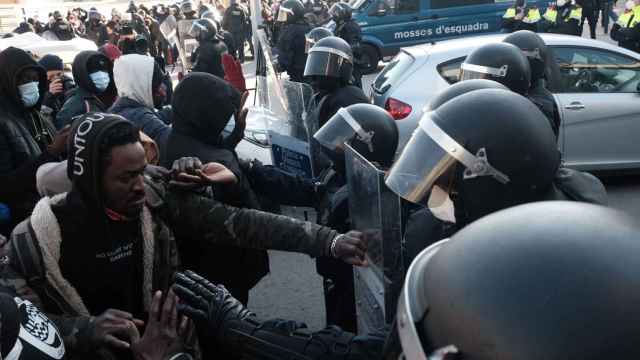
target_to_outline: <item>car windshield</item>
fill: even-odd
[[[349,3],[349,4],[353,9],[358,10],[362,8],[365,4],[369,4],[372,0],[350,0]]]
[[[373,85],[374,90],[379,93],[384,93],[404,74],[414,61],[413,57],[402,50],[382,71],[376,78]]]

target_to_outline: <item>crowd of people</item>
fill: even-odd
[[[235,149],[243,138],[248,110],[244,107],[248,97],[240,65],[244,57],[248,11],[244,4],[232,1],[221,19],[187,1],[178,6],[132,9],[131,34],[121,22],[110,27],[97,12],[73,10],[67,17],[71,33],[95,39],[100,50],[79,52],[68,75],[60,58],[52,54],[39,58],[12,46],[0,52],[0,318],[0,357],[11,359],[399,359],[565,359],[638,358],[638,338],[636,274],[639,229],[636,221],[608,208],[604,185],[594,175],[565,168],[557,145],[561,118],[547,82],[558,68],[543,39],[530,30],[516,30],[502,41],[474,49],[461,66],[460,81],[432,98],[405,149],[399,149],[398,125],[387,111],[370,104],[359,83],[358,56],[360,33],[347,3],[286,1],[262,8],[277,56],[277,69],[288,73],[289,80],[309,83],[314,92],[306,113],[317,176],[311,180],[253,159],[240,159]],[[403,261],[408,269],[399,296],[396,322],[371,333],[358,333],[353,267],[372,266],[367,255],[369,234],[353,229],[350,213],[345,143],[386,173],[386,186],[403,200]],[[303,253],[314,257],[323,282],[327,328],[313,332],[297,321],[280,319],[266,320],[246,308],[250,291],[269,271],[268,249]],[[193,19],[189,33],[200,44],[191,56],[194,67],[174,86],[165,70],[175,45],[156,35],[160,14]],[[315,223],[278,215],[279,205],[314,207],[319,215]],[[53,13],[54,25],[25,24],[37,32],[64,30]],[[335,31],[310,27],[311,13],[317,21],[334,19]],[[231,133],[223,131],[233,117],[236,125]],[[447,213],[437,210],[445,203],[451,207]]]
[[[636,52],[640,51],[640,2],[636,0],[626,1],[620,12],[616,10],[618,0],[562,0],[551,3],[547,9],[541,9],[535,5],[530,5],[524,0],[519,0],[503,14],[502,28],[504,32],[511,32],[521,30],[527,30],[537,32],[546,32],[582,36],[584,25],[588,22],[590,38],[595,39],[597,27],[599,20],[605,34],[610,33],[610,37],[622,47]],[[613,26],[609,26],[611,20]]]

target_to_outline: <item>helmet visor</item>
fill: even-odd
[[[492,166],[488,161],[485,148],[479,149],[476,155],[472,154],[440,128],[433,120],[434,112],[424,114],[417,128],[397,161],[390,170],[386,180],[387,186],[404,199],[415,203],[427,204],[431,188],[459,162],[465,167],[463,178],[468,179],[483,176],[491,176],[499,182],[505,184],[509,182],[509,177]]]
[[[461,81],[467,80],[478,79],[494,79],[506,77],[508,68],[506,65],[499,68],[490,67],[466,63],[461,64],[460,77]]]
[[[203,25],[196,21],[192,25],[187,34],[196,39],[200,38],[201,34],[207,31],[207,28]]]
[[[393,191],[404,199],[414,203],[427,204],[428,199],[433,185],[456,164],[456,159],[435,142],[422,127],[418,126],[398,159],[391,168],[386,179],[386,185]],[[420,122],[431,122],[430,113],[426,113]]]
[[[314,138],[324,147],[332,151],[343,150],[344,143],[350,140],[355,136],[364,143],[368,143],[370,148],[370,152],[373,152],[372,145],[372,139],[374,134],[371,132],[366,132],[356,120],[352,116],[346,108],[340,108],[336,114],[328,121],[314,134]]]
[[[343,67],[346,63],[352,64],[352,57],[348,54],[342,51],[328,47],[322,47],[314,46],[309,51],[309,55],[306,62],[304,76],[320,76],[339,77]]]

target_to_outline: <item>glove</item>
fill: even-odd
[[[242,320],[254,315],[248,309],[228,292],[224,286],[217,286],[202,277],[191,271],[187,271],[183,273],[176,273],[173,290],[180,299],[178,306],[178,312],[192,319],[195,324],[201,339],[217,340],[224,339],[225,336],[226,322],[234,320]]]

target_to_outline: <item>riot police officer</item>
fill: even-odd
[[[239,59],[242,64],[245,58],[244,53],[245,23],[247,22],[248,16],[243,7],[235,0],[231,0],[231,4],[224,14],[221,26],[232,34],[235,47],[238,53],[233,55]]]
[[[197,12],[191,0],[185,0],[180,6],[180,11],[184,17],[183,19],[186,20],[193,20],[197,19]]]
[[[582,18],[582,8],[578,5],[574,5],[571,0],[557,0],[554,4],[550,4],[543,16],[543,19],[541,23],[541,31],[546,32],[570,35],[581,36],[580,29],[580,25]]]
[[[504,42],[512,44],[520,48],[528,60],[530,65],[531,73],[531,85],[527,92],[528,98],[545,114],[553,128],[556,137],[558,137],[560,126],[560,117],[558,107],[552,94],[547,87],[546,74],[548,73],[547,68],[558,67],[554,59],[544,41],[538,34],[530,31],[523,30],[511,34],[504,39]]]
[[[520,49],[513,45],[508,43],[492,43],[481,46],[470,53],[461,66],[460,80],[477,79],[487,79],[496,81],[501,83],[513,91],[523,95],[527,94],[531,81],[531,70],[527,59]]]
[[[228,51],[225,45],[220,39],[217,34],[217,27],[215,23],[209,19],[200,19],[195,21],[191,28],[190,35],[196,39],[199,43],[199,47],[193,52],[191,61],[195,64],[192,71],[201,72],[206,72],[224,79],[225,74],[222,62],[222,56]]]
[[[342,2],[337,2],[329,10],[329,14],[335,23],[335,27],[334,34],[347,42],[351,46],[354,57],[354,65],[352,81],[353,85],[358,87],[362,87],[361,81],[362,75],[358,60],[361,58],[361,44],[362,38],[361,29],[357,22],[352,19],[352,9],[349,4]]]
[[[639,294],[633,277],[640,267],[640,262],[634,254],[639,250],[637,240],[639,230],[636,222],[625,214],[605,207],[568,202],[543,202],[515,207],[492,215],[470,225],[452,237],[424,250],[414,261],[407,274],[398,304],[395,330],[400,341],[383,355],[385,359],[561,359],[574,358],[594,360],[604,357],[615,359],[633,359],[640,355],[635,334],[640,330],[636,317],[638,310],[634,305]]]
[[[280,69],[287,72],[291,81],[302,82],[306,62],[305,43],[305,35],[310,29],[309,25],[304,21],[304,7],[300,0],[287,0],[280,4],[277,21],[286,25],[281,29],[277,45],[277,61]]]
[[[86,38],[93,41],[99,47],[105,44],[109,39],[108,33],[106,27],[102,22],[100,14],[94,6],[89,10],[88,17],[86,28]]]
[[[541,19],[540,11],[536,5],[527,5],[525,0],[517,0],[515,4],[507,9],[502,18],[502,32],[512,32],[520,30],[529,30],[534,32],[538,30],[538,24]]]

